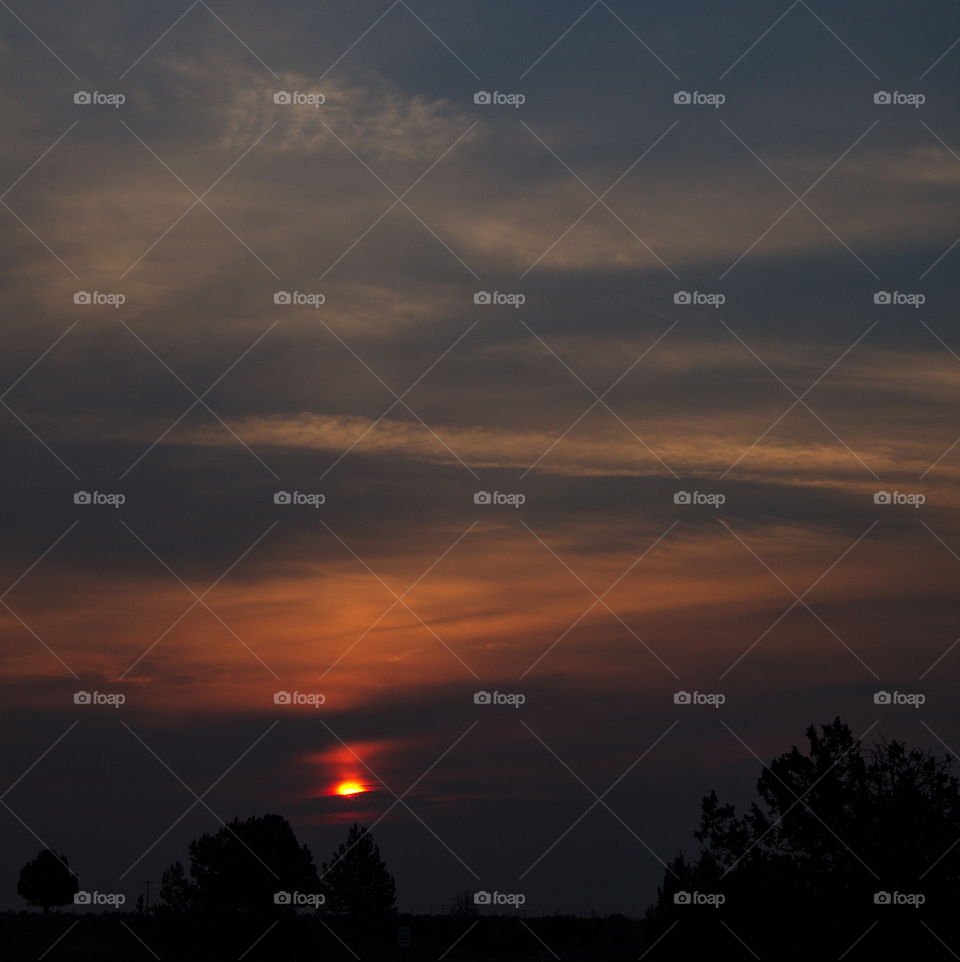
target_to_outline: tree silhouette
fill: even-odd
[[[322,865],[322,885],[326,898],[325,907],[330,914],[356,920],[385,920],[395,912],[396,896],[394,878],[388,871],[370,832],[354,823],[349,830],[346,842],[340,844],[328,863]]]
[[[195,910],[209,914],[269,914],[279,909],[274,895],[285,892],[319,893],[319,882],[312,855],[306,846],[301,846],[287,820],[279,815],[268,814],[241,820],[236,818],[213,835],[206,833],[189,844],[189,876],[181,862],[175,862],[162,875],[161,898],[168,909],[175,911]]]
[[[759,955],[793,959],[807,952],[830,950],[835,958],[879,918],[884,950],[909,949],[916,939],[929,939],[918,919],[922,919],[942,936],[955,926],[952,909],[960,895],[960,784],[951,771],[951,761],[895,741],[881,741],[867,749],[837,717],[831,724],[807,729],[808,751],[802,752],[795,746],[763,768],[757,783],[758,800],[740,817],[732,804],[721,804],[715,792],[703,798],[701,824],[695,836],[704,846],[696,861],[689,864],[681,854],[669,866],[655,906],[648,914],[648,933],[652,941],[674,925],[689,951],[716,939],[730,944],[731,957],[744,952],[720,926],[721,921]],[[882,893],[922,894],[925,902],[920,909],[884,905]],[[699,908],[679,893],[722,894],[723,906]],[[695,915],[697,925],[685,925]]]
[[[51,906],[58,906],[72,903],[74,894],[80,889],[77,875],[69,869],[69,864],[66,856],[56,853],[49,849],[42,849],[36,857],[21,868],[16,892],[30,905],[41,906],[45,915]]]

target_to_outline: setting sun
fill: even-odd
[[[357,794],[368,790],[361,783],[354,781],[344,781],[335,786],[335,794],[343,796],[348,796]]]

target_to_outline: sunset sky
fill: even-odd
[[[156,3],[11,3],[0,6],[2,349],[0,353],[0,639],[2,908],[16,908],[15,870],[46,845],[67,854],[85,887],[136,895],[200,834],[235,816],[280,812],[322,862],[356,819],[373,825],[404,909],[438,910],[464,887],[525,893],[530,912],[643,912],[676,851],[692,852],[702,794],[748,800],[762,763],[838,714],[869,741],[886,734],[945,753],[960,744],[955,710],[960,628],[960,327],[957,322],[960,12],[943,2],[869,4],[533,2]],[[924,710],[874,704],[875,691],[925,693]],[[676,691],[725,694],[723,708],[674,704]],[[474,704],[477,690],[524,695],[524,704]],[[74,703],[78,691],[125,695],[123,705]],[[322,504],[276,504],[277,491],[324,496]],[[125,496],[123,505],[76,503],[76,492]],[[475,503],[477,491],[522,496],[523,503]],[[274,102],[279,91],[323,97],[323,104]],[[677,92],[725,97],[723,104],[675,102]],[[479,91],[524,98],[516,103],[474,103]],[[720,496],[676,504],[678,491]]]

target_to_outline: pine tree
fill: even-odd
[[[334,915],[352,919],[381,919],[392,915],[395,910],[396,898],[394,878],[388,871],[370,831],[354,823],[350,829],[345,843],[341,843],[332,856],[330,863],[323,863],[321,877],[327,911]]]

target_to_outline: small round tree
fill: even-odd
[[[49,849],[40,850],[36,857],[21,868],[17,888],[18,893],[29,905],[41,907],[46,914],[50,907],[64,905],[72,903],[74,895],[80,889],[77,874],[71,871],[66,856],[56,853]]]

